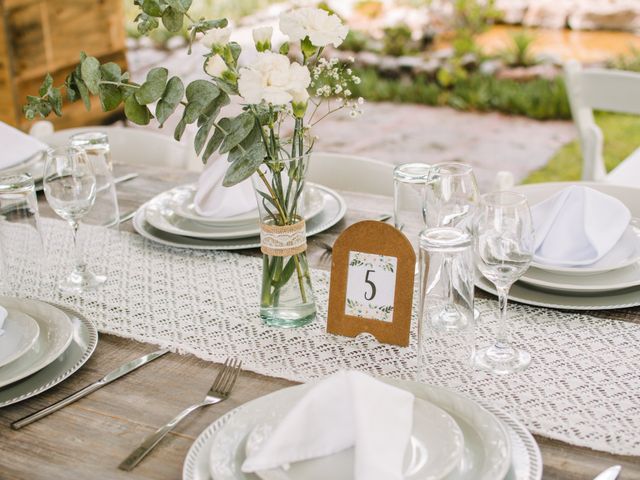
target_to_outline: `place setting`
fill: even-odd
[[[637,196],[630,195],[630,187],[602,186],[594,184],[578,185],[548,184],[516,187],[515,191],[520,191],[529,198],[536,234],[533,259],[530,267],[513,287],[509,297],[518,302],[534,305],[573,310],[591,310],[633,307],[640,304],[640,220],[637,215],[640,211]],[[484,290],[495,291],[480,277],[478,286]]]
[[[197,183],[179,186],[157,195],[140,207],[133,218],[133,224],[136,231],[145,238],[167,246],[208,250],[232,250],[260,247],[260,213],[250,179],[231,187],[222,186],[227,164],[225,157],[211,161],[200,176]],[[330,228],[342,219],[346,212],[346,203],[339,193],[327,187],[308,182],[305,186],[301,208],[306,222],[307,235],[311,236]]]

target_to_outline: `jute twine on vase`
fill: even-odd
[[[281,226],[262,223],[260,226],[261,248],[262,253],[267,255],[283,257],[295,255],[303,252],[307,250],[305,220],[303,219],[294,224]]]

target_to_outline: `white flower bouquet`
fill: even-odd
[[[306,258],[306,238],[302,211],[305,174],[314,139],[310,128],[328,115],[347,107],[353,117],[360,113],[361,99],[352,99],[350,85],[359,81],[348,66],[322,56],[326,46],[331,44],[336,48],[345,38],[349,30],[336,15],[319,8],[302,8],[283,13],[279,20],[280,30],[290,38],[274,52],[272,48],[272,28],[255,28],[253,38],[257,53],[253,62],[242,67],[239,61],[242,47],[230,39],[231,32],[226,20],[193,19],[189,14],[190,0],[133,0],[142,9],[137,19],[139,31],[144,34],[159,26],[160,21],[171,31],[179,31],[187,20],[191,42],[204,33],[203,43],[209,48],[202,65],[209,78],[196,80],[185,87],[181,79],[162,67],[150,69],[143,84],[133,83],[115,62],[102,64],[95,58],[81,53],[79,66],[67,77],[64,86],[69,101],[82,100],[90,109],[90,94],[98,95],[103,110],[112,110],[123,104],[126,117],[137,124],[147,125],[154,116],[160,125],[181,107],[182,115],[173,135],[179,141],[188,124],[196,124],[195,149],[205,163],[216,151],[226,156],[229,163],[223,184],[230,187],[252,176],[261,212],[262,230],[262,249],[265,254],[261,316],[269,323],[288,326],[303,324],[313,319],[315,311]],[[47,75],[38,96],[28,96],[24,111],[28,119],[53,113],[61,116],[62,98],[61,88],[54,87],[51,76]],[[220,117],[221,111],[235,95],[242,106],[242,112],[234,117]],[[294,50],[298,54],[295,60],[289,59]]]

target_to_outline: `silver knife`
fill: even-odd
[[[621,470],[621,466],[620,465],[616,465],[607,469],[598,475],[594,480],[616,480]]]
[[[97,382],[88,385],[80,390],[61,400],[47,407],[15,421],[11,425],[12,429],[17,430],[46,416],[84,397],[123,376],[156,359],[168,353],[169,349],[162,349],[143,356],[127,363],[110,372]]]

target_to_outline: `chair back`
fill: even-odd
[[[311,182],[322,184],[334,189],[378,195],[393,196],[393,165],[375,160],[356,156],[331,153],[314,152],[311,157],[307,179]]]
[[[597,68],[584,69],[577,61],[569,61],[565,66],[565,77],[572,115],[578,131],[583,157],[583,166],[582,179],[588,181],[600,181],[605,180],[607,174],[602,153],[604,140],[601,129],[596,125],[593,115],[593,110],[599,110],[640,115],[640,74],[631,72]]]
[[[125,163],[133,165],[157,165],[178,168],[188,168],[192,156],[196,156],[189,147],[175,141],[172,137],[146,130],[128,127],[110,126],[97,126],[93,127],[86,127],[66,129],[38,136],[39,131],[47,131],[39,126],[30,132],[44,142],[52,146],[59,146],[67,144],[72,135],[87,131],[100,131],[108,134],[112,158],[115,163]]]

